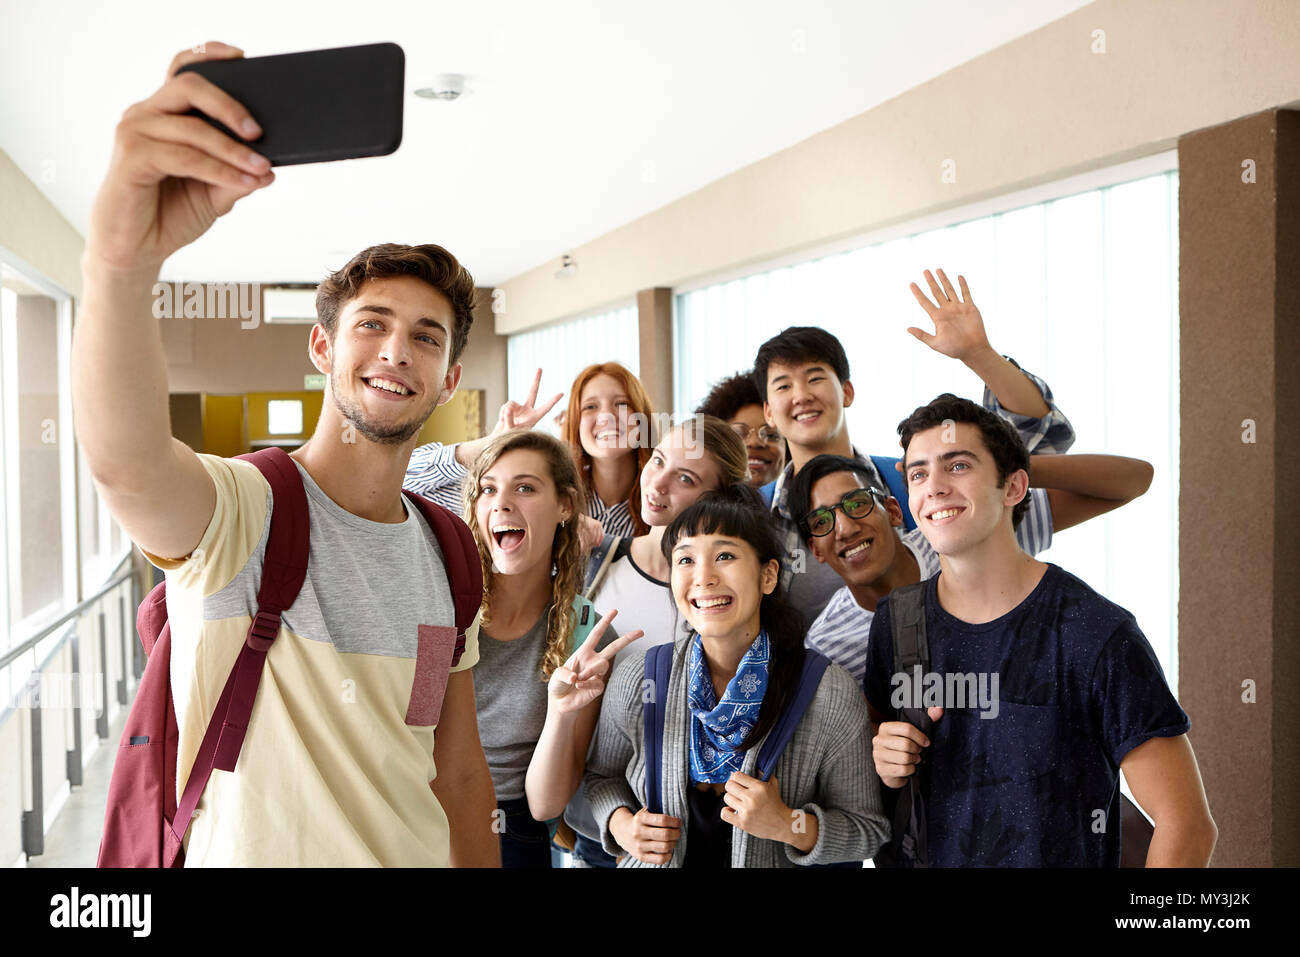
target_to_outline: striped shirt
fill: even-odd
[[[462,494],[463,481],[468,472],[455,458],[456,445],[445,445],[436,442],[416,447],[410,458],[403,483],[404,488],[428,498],[458,515],[463,515],[464,505]]]
[[[635,537],[636,533],[630,509],[626,500],[621,500],[613,505],[606,505],[593,489],[588,495],[587,500],[589,515],[600,523],[605,534],[625,538]]]
[[[868,635],[875,613],[859,606],[846,584],[834,593],[824,610],[810,628],[805,640],[806,646],[820,652],[848,671],[859,685],[863,683],[867,658]],[[1046,491],[1040,488],[1030,489],[1030,504],[1016,533],[1019,544],[1028,554],[1036,554],[1050,547],[1053,533],[1052,515]],[[917,558],[921,581],[936,576],[940,570],[940,558],[919,529],[899,534],[901,541]]]

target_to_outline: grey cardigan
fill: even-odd
[[[862,692],[845,670],[832,663],[824,674],[816,694],[774,769],[784,803],[817,816],[819,838],[806,856],[790,844],[753,837],[737,827],[733,832],[731,867],[781,867],[861,860],[872,857],[889,837],[890,825],[882,810],[879,779],[870,758],[868,713]],[[592,755],[583,781],[607,852],[622,856],[619,867],[650,867],[625,852],[614,840],[608,828],[609,817],[621,806],[635,812],[645,806],[644,720],[642,697],[644,651],[620,661],[604,696]],[[686,656],[691,638],[676,641],[666,706],[662,792],[665,813],[681,820],[681,835],[668,866],[681,867],[685,857],[689,811],[686,790],[689,785],[688,729],[691,718],[687,701]],[[761,742],[746,753],[742,771],[754,775]]]

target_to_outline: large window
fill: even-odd
[[[635,374],[639,374],[639,345],[637,308],[632,304],[598,314],[577,318],[542,328],[510,336],[508,342],[508,395],[519,401],[527,395],[537,368],[543,368],[543,379],[539,395],[544,398],[559,392],[565,392],[565,398],[556,411],[565,406],[571,384],[581,370],[591,364],[617,360]]]
[[[14,648],[100,586],[129,544],[100,502],[84,466],[78,468],[72,425],[70,384],[71,297],[12,256],[0,250],[0,426],[0,516],[4,545],[0,556],[0,654]],[[0,674],[0,710],[13,698],[43,649],[37,648],[37,657],[21,659]]]
[[[3,396],[3,491],[5,534],[5,622],[7,634],[15,636],[22,622],[39,622],[54,615],[67,599],[76,600],[76,510],[74,483],[70,481],[74,455],[65,382],[70,338],[70,299],[6,263],[0,262],[0,392]]]
[[[1178,458],[1177,179],[1174,154],[1164,154],[1081,181],[1076,180],[949,215],[947,224],[921,223],[844,245],[821,256],[680,292],[675,301],[675,402],[678,415],[694,409],[715,381],[748,367],[760,343],[789,325],[821,325],[841,339],[848,356],[857,397],[847,414],[853,442],[863,453],[898,454],[897,423],[914,408],[946,390],[978,399],[983,388],[975,374],[913,339],[906,327],[932,328],[908,288],[912,281],[924,288],[923,269],[942,267],[955,284],[958,272],[966,277],[994,347],[1047,380],[1078,435],[1073,452],[1106,452],[1146,459],[1156,468],[1153,485],[1145,496],[1114,514],[1063,533],[1046,556],[1134,613],[1176,687],[1177,520]]]

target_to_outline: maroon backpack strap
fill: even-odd
[[[269,483],[272,494],[271,521],[258,596],[258,606],[244,644],[222,692],[190,772],[172,827],[178,841],[182,841],[213,768],[233,771],[242,747],[267,652],[278,633],[282,613],[294,603],[305,579],[309,554],[309,519],[305,489],[294,461],[280,448],[270,448],[238,457],[254,463]]]
[[[483,597],[483,573],[478,547],[468,526],[451,511],[409,490],[404,490],[409,499],[416,505],[433,530],[443,554],[448,580],[454,603],[457,638],[452,661],[452,667],[458,664],[465,649],[466,633],[482,605]]]

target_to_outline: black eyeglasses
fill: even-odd
[[[835,525],[835,509],[841,509],[848,518],[856,519],[866,515],[873,509],[876,499],[883,496],[882,492],[874,487],[856,489],[845,494],[838,503],[811,511],[803,519],[804,526],[813,537],[822,537],[831,533]]]
[[[773,445],[778,443],[781,439],[780,432],[769,426],[765,425],[756,430],[758,439],[765,444]],[[741,422],[730,423],[731,428],[743,441],[747,442],[750,436],[755,430],[746,424]]]

